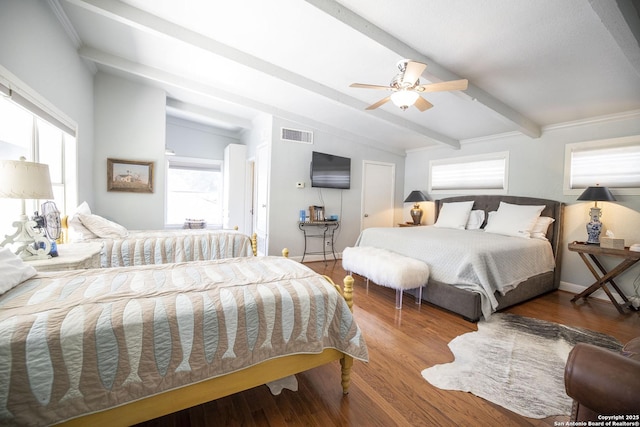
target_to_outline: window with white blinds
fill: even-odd
[[[429,192],[437,194],[465,193],[504,194],[508,191],[508,166],[509,152],[500,152],[483,155],[435,160],[430,162],[429,177]]]
[[[565,156],[565,193],[570,194],[579,193],[587,187],[598,185],[608,187],[618,194],[640,194],[640,136],[567,144]]]
[[[44,110],[34,105],[15,102],[15,92],[7,90],[0,82],[0,159],[7,160],[17,160],[23,157],[28,161],[43,163],[48,165],[54,198],[58,210],[63,214],[71,211],[77,204],[76,145],[75,131],[71,134],[67,132],[68,128],[59,127],[59,122],[54,120],[50,121],[43,119],[40,115]],[[17,199],[0,199],[0,235],[11,234],[15,231],[11,225],[21,212],[21,201]],[[31,216],[36,211],[40,211],[42,202],[47,200],[25,200],[27,214]],[[47,119],[51,119],[52,115],[46,115]],[[10,93],[14,96],[5,96]]]
[[[168,159],[166,194],[166,216],[165,225],[170,228],[183,225],[186,219],[204,220],[208,227],[222,227],[222,161],[181,157],[173,157]]]

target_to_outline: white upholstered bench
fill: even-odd
[[[418,294],[416,298],[416,303],[421,305],[422,287],[427,283],[429,276],[429,268],[427,264],[419,260],[407,257],[381,248],[363,246],[359,247],[346,247],[342,254],[342,266],[348,273],[355,273],[367,279],[367,287],[370,280],[380,285],[396,289],[396,308],[401,310],[403,290],[418,289]]]

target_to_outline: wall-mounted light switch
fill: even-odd
[[[305,187],[305,183],[303,182],[296,182],[296,188],[303,188]]]

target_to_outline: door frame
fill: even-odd
[[[245,171],[246,175],[245,182],[246,182],[245,193],[245,207],[246,211],[245,218],[245,230],[248,230],[247,234],[250,235],[255,231],[255,184],[256,186],[255,177],[255,157],[252,157],[246,160],[246,167]]]
[[[270,191],[271,145],[268,143],[262,143],[256,147],[254,178],[254,192],[255,196],[254,209],[254,232],[257,233],[258,245],[258,255],[268,255],[269,247],[269,205]],[[260,213],[258,212],[264,208],[264,225],[265,229],[261,230],[258,225]],[[264,186],[264,193],[265,205],[261,207],[258,200],[261,186]],[[259,182],[261,170],[265,173],[265,182]]]

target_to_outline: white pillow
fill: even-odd
[[[443,203],[439,213],[438,218],[434,226],[444,228],[465,229],[474,201],[461,202]]]
[[[69,231],[69,239],[72,243],[89,239],[94,239],[98,237],[95,233],[92,232],[83,225],[80,219],[79,215],[91,215],[91,211],[86,201],[85,201],[76,208],[75,212],[70,215],[67,220],[67,223]]]
[[[529,238],[532,229],[545,206],[525,205],[516,205],[503,202],[500,202],[499,208],[494,215],[490,216],[492,220],[485,226],[485,232],[525,238]]]
[[[492,222],[495,217],[496,211],[489,211],[487,217],[487,223],[485,226],[485,228]]]
[[[127,229],[121,225],[95,214],[85,215],[80,214],[79,217],[83,225],[100,238],[120,238],[128,236],[129,233]]]
[[[546,235],[549,227],[556,219],[549,217],[539,217],[536,222],[531,232],[531,237],[539,239],[547,240]]]
[[[23,262],[23,260],[14,254],[6,247],[0,247],[0,277],[2,278],[0,281],[0,295],[1,295],[28,279],[32,277],[37,273],[34,267]]]
[[[480,229],[484,221],[485,217],[485,212],[482,210],[472,210],[470,213],[469,218],[466,225],[466,230],[475,230]]]

